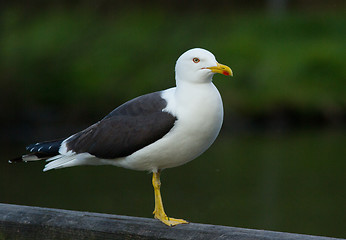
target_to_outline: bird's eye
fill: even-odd
[[[200,62],[200,59],[198,58],[193,58],[193,62],[196,63]]]

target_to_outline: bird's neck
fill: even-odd
[[[216,91],[218,95],[218,91],[214,85],[211,81],[207,82],[197,83],[193,83],[185,81],[177,81],[177,86],[175,92],[175,97],[183,101],[187,101],[198,98],[204,98],[209,96],[215,94]]]

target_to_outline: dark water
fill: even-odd
[[[224,134],[220,136],[214,145],[202,156],[187,165],[164,171],[162,175],[162,191],[164,203],[168,215],[186,219],[193,222],[216,224],[241,227],[282,231],[338,237],[346,237],[346,176],[345,172],[346,140],[345,131],[326,131],[297,132],[281,135],[263,134],[228,136]],[[150,174],[108,166],[94,167],[85,166],[42,172],[44,163],[16,164],[9,165],[6,160],[20,152],[19,146],[2,149],[0,184],[0,202],[27,205],[100,212],[147,217],[151,217],[154,205]]]

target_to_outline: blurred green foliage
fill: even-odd
[[[215,76],[216,82],[223,96],[226,109],[248,112],[259,112],[283,105],[300,110],[315,109],[322,111],[345,111],[346,68],[345,59],[346,17],[341,13],[290,13],[278,17],[268,16],[263,12],[237,14],[197,12],[176,14],[166,10],[138,9],[103,15],[89,8],[69,9],[50,9],[32,14],[13,8],[9,8],[3,11],[1,22],[4,30],[1,39],[1,94],[2,105],[9,110],[16,106],[15,110],[36,105],[62,106],[70,110],[79,111],[97,111],[103,113],[109,111],[117,105],[138,95],[174,86],[174,63],[181,53],[190,48],[201,47],[211,50],[220,62],[230,66],[234,72],[234,77],[230,80]]]

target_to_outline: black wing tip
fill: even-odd
[[[28,145],[27,147],[26,145],[26,150],[30,153],[28,154],[35,153],[39,153],[52,155],[50,154],[58,154],[60,147],[65,138],[64,139],[60,139],[48,141],[40,142]]]
[[[33,143],[35,144],[31,144],[27,146],[26,145],[26,150],[30,152],[33,152],[35,150],[39,149],[38,148],[37,146],[40,144],[43,144],[41,143]],[[37,149],[34,149],[36,148],[37,148]]]
[[[8,160],[8,163],[12,164],[13,163],[24,162],[23,158],[21,157],[23,156],[19,157]]]
[[[58,139],[56,140],[48,141],[31,144],[27,146],[26,145],[26,149],[29,153],[25,155],[11,159],[7,162],[10,163],[14,163],[32,161],[48,159],[48,158],[59,154],[59,149],[64,139]]]

